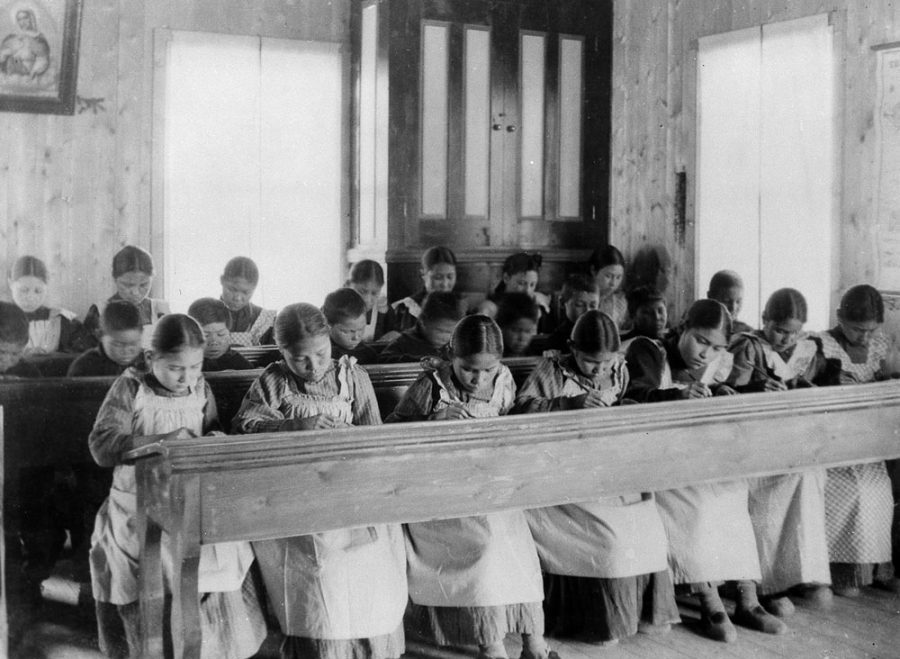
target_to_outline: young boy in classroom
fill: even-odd
[[[567,278],[562,288],[561,297],[565,314],[565,320],[548,336],[546,348],[565,353],[569,348],[569,339],[576,320],[586,311],[598,308],[600,303],[599,287],[595,279],[581,274],[573,274]]]
[[[285,636],[280,653],[284,659],[398,659],[405,650],[403,616],[407,601],[406,557],[401,525],[383,524],[252,543],[272,607]],[[275,338],[283,359],[268,366],[250,388],[234,421],[235,431],[245,433],[299,431],[381,424],[381,418],[374,390],[365,370],[348,358],[332,359],[329,326],[321,311],[308,303],[285,306],[275,320]]]
[[[721,302],[732,316],[733,329],[734,333],[738,334],[751,331],[753,327],[737,319],[742,307],[744,288],[743,280],[737,272],[730,270],[722,270],[717,272],[712,276],[707,293],[707,298]]]
[[[549,331],[554,328],[545,327],[550,317],[550,298],[546,295],[537,290],[542,262],[542,256],[536,253],[520,252],[506,258],[503,265],[501,279],[487,299],[479,305],[478,312],[496,318],[499,302],[503,295],[510,293],[523,293],[528,295],[538,307],[539,315],[538,326],[541,331]]]
[[[145,368],[141,345],[143,326],[138,308],[127,301],[115,301],[107,304],[100,315],[99,327],[101,335],[99,345],[86,351],[77,357],[70,365],[67,373],[67,377],[106,376],[119,376],[128,368],[133,366],[139,370]]]
[[[364,300],[366,307],[366,321],[362,339],[366,344],[379,340],[387,331],[387,320],[388,306],[386,300],[382,295],[385,280],[383,268],[377,261],[365,259],[354,264],[351,268],[347,286],[356,291]]]
[[[811,468],[802,472],[749,479],[749,508],[757,543],[762,574],[759,590],[761,603],[770,612],[782,618],[795,610],[788,593],[804,598],[812,606],[827,607],[832,600],[825,523],[825,469]],[[728,350],[734,355],[734,364],[726,383],[739,392],[783,391],[792,388],[813,386],[813,382],[824,369],[825,361],[819,340],[804,333],[802,328],[807,319],[807,302],[797,289],[785,288],[776,291],[769,297],[762,315],[763,328],[735,335]]]
[[[457,260],[454,253],[448,247],[436,246],[428,249],[424,252],[421,261],[420,274],[423,284],[422,288],[413,295],[391,303],[386,324],[387,330],[395,332],[401,332],[414,328],[421,312],[426,296],[436,292],[445,293],[452,293],[456,285],[457,271]],[[389,340],[396,336],[388,336]]]
[[[16,304],[0,301],[0,379],[33,378],[41,377],[39,370],[33,365],[23,360],[29,339],[29,323],[24,311]]]
[[[91,306],[84,320],[85,328],[99,340],[100,336],[99,318],[105,305],[114,301],[124,301],[136,306],[140,314],[143,330],[141,346],[145,349],[149,348],[154,326],[160,318],[169,312],[169,306],[166,301],[149,297],[154,275],[154,264],[150,254],[138,246],[128,245],[117,252],[113,259],[112,268],[112,275],[116,288],[116,293],[105,301]]]
[[[538,353],[531,348],[532,342],[536,335],[541,314],[540,308],[533,298],[526,293],[516,292],[509,292],[498,297],[497,302],[496,321],[502,332],[504,343],[504,357],[513,357],[530,356]]]
[[[900,590],[900,582],[891,572],[891,525],[894,512],[891,484],[885,465],[883,461],[828,469],[825,488],[826,528],[834,594],[847,597],[859,596],[861,587],[876,584],[896,591]],[[843,294],[837,313],[838,323],[835,328],[816,334],[822,343],[824,357],[840,362],[840,384],[852,384],[872,382],[891,376],[884,367],[890,346],[879,329],[884,321],[884,303],[880,293],[871,285],[856,285]]]
[[[140,657],[142,638],[138,577],[140,543],[137,528],[135,466],[123,463],[123,454],[136,447],[135,439],[160,433],[178,439],[220,434],[215,399],[202,374],[204,336],[197,322],[183,314],[170,314],[161,319],[154,328],[146,373],[130,368],[114,382],[103,402],[88,440],[91,453],[98,465],[113,468],[113,481],[108,497],[97,514],[90,552],[92,589],[96,607],[100,648],[109,658]],[[242,659],[256,654],[267,632],[252,577],[248,573],[254,558],[249,542],[232,542],[202,546],[199,564],[199,583],[202,635],[201,656],[207,659]]]
[[[718,594],[718,582],[736,580],[738,596],[733,620],[742,626],[772,634],[785,633],[787,628],[781,620],[767,612],[758,601],[756,584],[761,577],[756,541],[748,507],[748,486],[746,480],[733,480],[683,487],[656,493],[656,501],[669,541],[669,565],[678,590],[697,597],[701,613],[701,630],[710,638],[724,642],[736,641],[736,631]],[[732,356],[727,350],[731,333],[731,316],[721,303],[708,299],[694,302],[679,328],[661,341],[639,336],[632,342],[626,354],[630,382],[626,396],[639,402],[648,402],[696,399],[735,393],[725,382],[732,367]]]
[[[521,634],[523,643],[522,659],[549,659],[557,654],[548,650],[544,637],[543,592],[538,555],[523,511],[510,511],[463,518],[407,524],[408,575],[413,628],[442,645],[479,645],[478,659],[503,659],[508,656],[503,641],[507,634]],[[427,370],[414,382],[385,422],[485,418],[507,414],[514,404],[516,387],[510,370],[500,362],[503,352],[502,333],[494,321],[485,315],[471,315],[459,322],[452,335],[452,359]]]
[[[625,294],[621,290],[625,273],[625,261],[621,252],[615,246],[609,245],[602,248],[594,249],[587,262],[588,273],[597,283],[600,300],[598,308],[612,318],[621,330],[627,327],[629,319]]]
[[[547,628],[560,635],[582,635],[610,646],[639,632],[661,633],[680,620],[667,563],[667,539],[652,493],[637,493],[592,501],[526,511],[545,575]],[[622,357],[617,323],[600,310],[589,310],[579,317],[572,330],[570,354],[542,359],[520,388],[516,400],[516,412],[529,413],[609,407],[620,404],[627,388],[628,372]]]
[[[374,349],[363,341],[366,325],[366,304],[362,297],[352,288],[342,288],[327,294],[322,310],[330,327],[330,338],[333,358],[339,358],[345,355],[353,358],[360,364],[375,364],[378,360],[378,355]]]
[[[424,300],[414,327],[401,333],[399,337],[388,344],[379,355],[379,363],[397,363],[418,361],[425,357],[446,358],[447,346],[456,325],[463,316],[457,297],[452,292],[436,292],[428,295]]]
[[[75,313],[62,308],[45,306],[48,289],[48,275],[46,266],[41,260],[33,256],[21,256],[15,262],[9,276],[9,285],[13,300],[25,313],[29,323],[29,339],[25,349],[26,355],[59,352],[81,352],[90,346],[92,342],[91,337],[77,320]]]
[[[229,311],[223,302],[214,298],[200,298],[192,303],[188,309],[188,315],[200,325],[205,337],[203,372],[212,372],[228,370],[248,370],[253,368],[252,364],[242,355],[231,349],[233,343],[229,326],[230,316]]]
[[[631,328],[628,332],[621,336],[621,351],[625,353],[633,340],[639,337],[644,337],[654,340],[662,340],[667,332],[668,312],[665,297],[656,289],[649,286],[640,286],[629,291],[626,297]]]
[[[228,324],[230,329],[232,342],[236,345],[243,346],[270,345],[274,343],[273,332],[273,325],[276,314],[274,310],[268,310],[252,304],[251,300],[259,282],[259,271],[255,262],[248,257],[238,256],[229,260],[220,279],[222,289],[221,298],[229,312]]]

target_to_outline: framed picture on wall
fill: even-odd
[[[0,111],[73,115],[75,104],[78,54],[82,5],[83,0],[0,0]]]

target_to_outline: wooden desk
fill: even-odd
[[[143,540],[141,567],[141,602],[148,656],[162,655],[162,576],[159,557],[161,529],[171,533],[175,565],[172,628],[176,657],[199,657],[200,631],[197,584],[200,545],[231,540],[260,540],[377,523],[409,522],[546,506],[630,492],[653,491],[694,483],[786,472],[810,466],[831,466],[900,457],[900,381],[594,410],[464,421],[416,423],[347,429],[198,439],[151,444],[131,454],[137,463],[139,525]]]
[[[19,469],[48,466],[59,467],[93,462],[87,440],[98,411],[114,377],[80,377],[29,379],[0,382],[0,403],[7,411],[4,426],[6,442],[3,452],[3,467],[6,477],[7,523],[15,523],[18,515]],[[386,417],[422,370],[418,363],[365,366],[375,390],[382,416]],[[206,377],[216,399],[223,428],[228,429],[249,387],[262,371],[256,370],[208,373]],[[536,358],[513,358],[504,361],[512,371],[517,383],[521,383],[537,362]]]

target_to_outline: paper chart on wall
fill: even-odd
[[[900,46],[876,50],[877,62],[877,108],[875,122],[877,152],[876,157],[876,219],[880,234],[880,273],[878,287],[884,290],[900,290]]]

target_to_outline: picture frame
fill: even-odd
[[[78,55],[83,0],[0,0],[0,111],[49,114],[72,115],[75,109]]]

